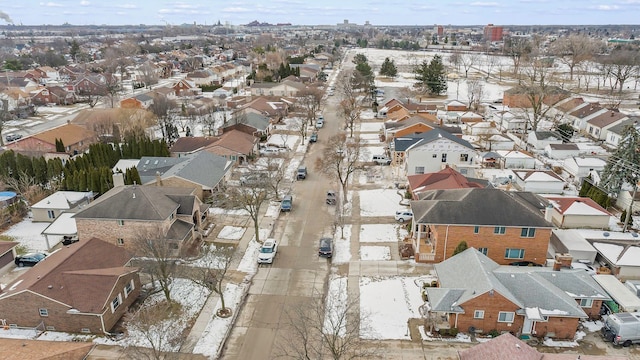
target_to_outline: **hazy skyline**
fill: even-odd
[[[87,25],[172,24],[193,23],[211,25],[219,21],[239,25],[248,23],[254,20],[271,23],[290,23],[294,25],[334,25],[348,19],[350,23],[362,24],[367,20],[373,25],[481,25],[489,23],[509,25],[639,24],[640,0],[511,0],[449,1],[405,0],[401,2],[376,0],[325,0],[321,1],[301,0],[246,0],[242,1],[198,0],[173,1],[165,0],[56,0],[46,1],[28,0],[16,1],[0,0],[0,22],[28,25],[59,24]]]

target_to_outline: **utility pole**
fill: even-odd
[[[626,232],[628,230],[629,224],[628,226],[633,210],[633,206],[634,202],[637,192],[638,187],[638,183],[636,180],[632,194],[629,207],[626,213],[626,215],[622,232]]]

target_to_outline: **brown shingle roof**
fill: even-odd
[[[0,256],[3,255],[12,249],[20,243],[16,242],[12,242],[0,241]]]
[[[611,110],[608,111],[593,118],[587,122],[592,125],[597,127],[602,128],[614,123],[627,117],[627,115]]]
[[[244,132],[233,129],[226,132],[219,138],[219,140],[207,147],[206,150],[222,156],[227,155],[231,155],[242,154],[247,155],[251,153],[258,138]]]
[[[539,353],[536,349],[531,347],[524,342],[509,333],[505,333],[489,341],[458,352],[459,360],[512,360],[516,359],[521,360],[542,360],[543,354]]]
[[[84,360],[94,345],[92,342],[74,342],[16,339],[0,338],[0,349],[13,349],[11,350],[2,352],[2,358],[5,360],[22,360],[26,359],[35,360]]]
[[[96,138],[96,133],[81,126],[73,124],[67,124],[33,135],[33,137],[50,144],[55,144],[56,139],[61,139],[66,147],[86,140]]]
[[[217,137],[179,137],[174,144],[170,149],[170,153],[188,153],[193,152],[206,147],[214,143],[220,139]]]

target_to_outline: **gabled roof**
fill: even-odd
[[[564,179],[552,171],[546,170],[548,171],[542,170],[527,170],[523,171],[513,170],[516,176],[524,181],[550,182],[564,182]]]
[[[433,190],[424,192],[421,196],[422,200],[412,201],[411,205],[416,223],[429,224],[470,225],[495,226],[532,227],[550,228],[551,224],[546,221],[542,214],[546,202],[530,192],[507,192],[499,189],[485,188],[469,188],[467,189]]]
[[[270,119],[267,116],[251,112],[247,112],[243,117],[241,123],[247,125],[256,129],[260,131],[265,131],[268,127],[270,123]]]
[[[31,136],[32,137],[52,145],[56,143],[56,139],[61,139],[66,147],[67,146],[79,143],[88,140],[86,139],[96,138],[96,133],[81,126],[73,124],[65,124],[54,128]]]
[[[567,112],[574,109],[582,104],[586,103],[585,102],[582,97],[578,97],[576,98],[568,98],[558,103],[555,107],[563,112]]]
[[[474,151],[474,147],[467,141],[439,128],[427,132],[413,136],[409,137],[403,137],[400,139],[408,138],[412,138],[418,141],[415,141],[407,147],[405,149],[406,152],[414,148],[442,139],[446,139],[468,148]],[[398,143],[395,138],[393,143],[397,144]],[[399,151],[396,146],[396,151]],[[405,144],[407,143],[405,139]]]
[[[97,238],[85,240],[60,248],[17,279],[0,293],[0,301],[24,291],[30,291],[60,302],[85,313],[101,313],[119,277],[138,270],[135,268],[125,267],[132,257],[121,247],[116,246]]]
[[[231,156],[241,154],[248,155],[252,153],[255,145],[258,140],[255,136],[246,133],[235,129],[228,130],[230,131],[225,131],[221,137],[215,142],[206,147],[206,150],[222,156]]]
[[[551,139],[562,140],[562,138],[560,134],[556,132],[548,131],[535,131],[533,136],[538,140],[549,140]]]
[[[611,110],[607,111],[594,117],[587,121],[588,124],[601,128],[605,127],[627,118],[627,115]]]
[[[598,103],[589,103],[589,105],[584,106],[577,109],[570,113],[570,115],[571,115],[578,118],[584,118],[588,116],[598,112],[604,110]]]
[[[231,167],[231,162],[225,158],[207,151],[200,151],[180,158],[185,160],[176,164],[161,174],[161,179],[167,179],[175,176],[192,182],[202,186],[206,189],[210,189],[218,185],[221,180]],[[155,180],[155,176],[146,182],[142,180],[142,174],[140,179],[145,183]]]
[[[179,137],[175,142],[170,149],[170,153],[191,153],[197,151],[206,147],[214,143],[220,139],[217,137]]]
[[[407,177],[410,188],[414,193],[419,192],[423,192],[428,190],[447,189],[470,188],[479,188],[486,187],[486,183],[473,182],[454,169],[447,166],[446,168],[434,173],[411,175]]]
[[[577,144],[573,143],[569,143],[557,144],[552,143],[547,145],[553,150],[572,150],[579,151],[580,149]]]
[[[542,360],[544,355],[510,333],[507,332],[487,342],[483,342],[468,349],[458,351],[459,359],[464,360]]]
[[[94,194],[91,192],[61,191],[57,191],[44,199],[31,206],[32,209],[56,209],[65,210],[70,209],[75,206],[75,204],[84,200],[93,198]]]
[[[73,218],[80,219],[108,219],[162,221],[168,218],[171,214],[179,209],[180,205],[172,198],[173,196],[195,198],[194,192],[196,188],[167,187],[155,186],[126,185],[115,187],[90,204],[89,206],[75,214]]]
[[[558,212],[564,215],[605,215],[612,216],[609,212],[593,200],[587,197],[554,197],[546,196],[546,197]]]
[[[634,116],[619,123],[609,128],[608,131],[610,133],[614,133],[620,135],[621,135],[626,127],[630,125],[635,125],[636,129],[640,129],[640,125],[639,127],[640,122],[640,118]]]

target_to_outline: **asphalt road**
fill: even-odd
[[[289,322],[287,312],[295,308],[297,304],[310,298],[324,296],[331,261],[317,256],[319,237],[332,233],[334,207],[325,204],[326,191],[337,187],[329,179],[315,170],[315,163],[327,138],[339,131],[341,121],[336,117],[337,97],[329,97],[324,110],[325,126],[319,130],[319,141],[311,145],[302,163],[308,167],[308,175],[306,179],[292,183],[293,211],[281,215],[275,224],[274,237],[279,243],[279,250],[273,265],[261,265],[254,278],[247,298],[222,354],[222,359],[264,359],[275,358],[281,355],[278,344],[288,341],[287,326]]]

